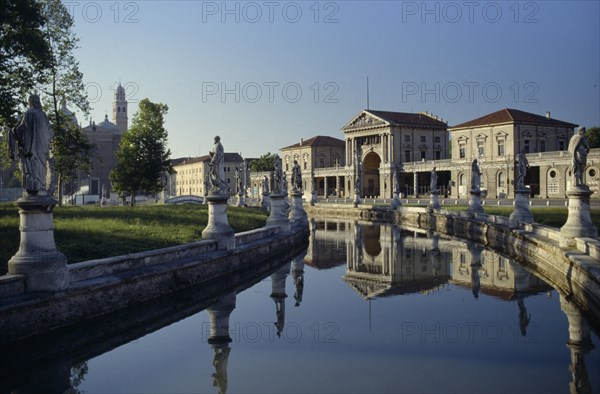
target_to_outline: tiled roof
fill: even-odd
[[[316,136],[311,138],[295,144],[279,149],[281,150],[296,149],[294,148],[307,147],[321,146],[334,147],[345,147],[345,141],[333,137],[325,136]]]
[[[541,125],[572,128],[577,127],[577,125],[570,123],[530,113],[519,110],[506,108],[501,110],[461,124],[451,127],[452,129],[459,128],[465,128],[481,126],[485,126],[493,124],[518,123]]]
[[[447,127],[446,123],[425,114],[396,112],[373,110],[366,110],[364,111],[394,125],[407,125],[426,126]]]

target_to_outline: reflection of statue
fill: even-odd
[[[573,186],[585,185],[584,174],[586,166],[588,153],[590,149],[589,142],[585,136],[586,127],[581,127],[578,132],[570,139],[568,150],[572,157],[572,182]]]
[[[274,324],[275,324],[277,330],[276,332],[278,337],[281,337],[281,335],[283,331],[285,323],[285,302],[283,297],[275,297],[276,310],[276,314],[277,320]]]
[[[516,183],[516,190],[524,190],[525,186],[524,182],[527,171],[529,164],[525,154],[524,150],[522,150],[517,157],[518,159],[517,161],[518,167]]]
[[[295,287],[295,291],[294,298],[296,302],[295,301],[295,305],[297,308],[300,304],[302,300],[304,285],[304,274],[305,273],[301,272],[299,273],[295,273],[293,276]]]
[[[227,366],[229,354],[231,350],[230,346],[226,344],[219,346],[213,346],[214,354],[213,365],[215,368],[215,373],[212,374],[213,380],[213,387],[217,387],[219,394],[223,394],[227,392],[228,381],[227,374]]]
[[[437,176],[436,167],[434,167],[431,174],[430,188],[431,192],[439,190],[437,188],[438,177]]]
[[[480,279],[479,270],[480,266],[481,265],[477,264],[475,265],[471,265],[471,279],[472,291],[474,298],[478,298],[479,297],[480,287]]]
[[[19,125],[12,130],[9,134],[9,151],[10,157],[14,160],[19,160],[19,166],[23,175],[23,185],[27,192],[32,195],[36,195],[40,191],[46,192],[50,195],[54,194],[55,189],[54,174],[54,160],[50,151],[53,134],[47,116],[42,109],[40,99],[38,95],[29,95],[29,107],[23,116]],[[47,163],[49,168],[51,178],[49,184],[47,184]]]
[[[474,159],[472,163],[471,170],[471,190],[475,190],[479,191],[480,189],[480,170],[478,164],[477,159]]]
[[[518,300],[519,314],[519,324],[521,335],[525,337],[527,334],[527,328],[529,324],[532,316],[527,314],[527,310],[525,306],[524,301],[522,296],[519,296]]]
[[[209,164],[210,170],[210,178],[212,186],[211,192],[214,192],[219,194],[223,194],[227,193],[227,184],[225,180],[224,163],[224,149],[220,141],[220,137],[215,135],[214,140],[214,144],[213,149],[209,153],[211,160]]]
[[[291,179],[292,187],[292,191],[301,191],[303,187],[302,183],[301,170],[300,166],[297,161],[298,160],[294,160],[294,164],[292,168],[292,174]]]

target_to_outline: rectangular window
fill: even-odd
[[[409,135],[405,135],[405,142],[410,142],[411,140],[411,136]]]
[[[498,156],[504,156],[505,154],[504,145],[504,141],[499,141],[498,144]]]
[[[540,152],[545,152],[546,150],[546,145],[545,140],[541,139],[543,140],[540,140]]]
[[[319,166],[320,168],[324,168],[325,167],[324,162],[323,158],[322,160],[321,158],[319,161]]]
[[[308,162],[304,161],[304,168],[306,171],[307,167],[307,163]]]
[[[466,150],[464,145],[461,145],[459,148],[459,158],[465,158],[466,156]]]
[[[408,162],[410,162],[411,161],[410,156],[410,152],[411,151],[407,150],[405,152],[405,160],[403,161]]]
[[[420,155],[422,160],[425,160],[426,158],[426,151],[421,151],[421,154]]]
[[[426,141],[426,136],[421,136],[420,138],[420,142],[425,143]]]
[[[560,141],[559,139],[559,151],[564,151],[565,149],[565,141],[561,139]]]
[[[525,154],[530,153],[530,141],[529,139],[525,139],[524,142],[524,149],[523,147]]]
[[[438,149],[438,151],[435,151],[435,158],[436,160],[440,160],[441,158],[441,153]]]
[[[483,144],[479,144],[478,147],[478,153],[479,157],[483,157],[485,152],[484,151],[484,146]]]
[[[436,143],[440,143],[440,137],[434,137],[434,142]]]

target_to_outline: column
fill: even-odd
[[[323,194],[326,199],[328,192],[327,194],[328,187],[327,176],[325,176],[324,179],[324,190]]]

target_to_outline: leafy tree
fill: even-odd
[[[19,109],[23,110],[26,98],[38,81],[40,71],[49,66],[49,45],[44,33],[45,19],[36,0],[0,0],[0,127],[15,127],[17,120],[17,113]]]
[[[268,152],[262,155],[257,159],[251,162],[250,167],[252,172],[273,171],[275,163],[275,154]]]
[[[164,126],[164,117],[168,110],[168,106],[161,103],[153,103],[146,98],[139,102],[139,110],[134,116],[132,125],[121,139],[117,155],[117,163],[110,175],[110,179],[115,190],[122,194],[128,191],[131,195],[131,205],[135,205],[135,192],[144,191],[150,193],[156,193],[164,189],[163,178],[164,172],[172,172],[170,161],[170,151],[167,147],[168,134]]]
[[[78,67],[79,65],[72,52],[77,48],[78,39],[72,31],[74,21],[67,9],[60,0],[43,0],[39,2],[41,9],[41,13],[45,21],[43,31],[49,46],[49,65],[41,71],[40,78],[43,84],[41,91],[54,134],[52,146],[58,183],[58,201],[62,205],[62,196],[63,184],[75,175],[77,169],[85,170],[89,164],[89,156],[93,147],[77,124],[72,115],[66,112],[66,105],[63,110],[64,99],[68,98],[69,103],[80,109],[84,114],[88,114],[90,108],[83,81],[83,76]]]
[[[589,142],[591,148],[600,148],[600,127],[593,127],[586,130],[586,134],[585,135]]]

